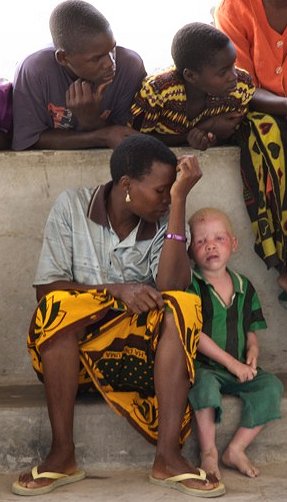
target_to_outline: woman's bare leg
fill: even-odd
[[[72,474],[76,469],[76,464],[74,451],[73,432],[73,423],[75,399],[78,387],[79,363],[79,352],[77,336],[73,334],[57,335],[50,341],[49,341],[42,346],[41,355],[44,372],[44,382],[48,409],[52,432],[52,443],[50,451],[47,457],[42,464],[38,466],[38,472],[50,471],[68,474]],[[30,488],[48,485],[52,481],[45,478],[33,481],[31,472],[20,475],[19,481],[22,485]]]
[[[188,376],[184,352],[172,314],[166,314],[163,324],[161,336],[156,352],[154,377],[155,383],[155,389],[158,401],[159,409],[159,432],[155,458],[152,470],[154,478],[164,479],[170,476],[185,473],[198,473],[198,470],[194,467],[182,456],[179,441],[182,421],[187,404],[188,394],[190,383]],[[188,487],[208,490],[217,486],[216,480],[209,477],[210,481],[207,485],[203,481],[193,480],[184,481]]]

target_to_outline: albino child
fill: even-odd
[[[221,402],[221,393],[241,397],[243,404],[240,425],[223,454],[221,460],[226,466],[231,467],[252,478],[259,475],[259,470],[248,458],[245,451],[267,422],[280,418],[280,404],[283,388],[281,381],[276,376],[262,370],[258,365],[259,347],[255,331],[266,327],[258,297],[251,283],[246,277],[227,268],[230,257],[237,248],[237,240],[233,233],[230,221],[226,214],[214,208],[204,208],[196,212],[189,221],[192,235],[190,254],[195,263],[192,282],[189,289],[199,295],[202,301],[203,326],[201,330],[226,352],[226,359],[223,366],[199,353],[198,358],[195,384],[189,392],[189,400],[196,418],[202,468],[220,478],[218,452],[216,446],[216,425],[220,420],[222,411]]]

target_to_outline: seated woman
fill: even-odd
[[[284,145],[287,140],[285,118],[266,116],[265,113],[277,113],[282,115],[287,102],[286,98],[279,98],[264,90],[255,88],[248,73],[235,67],[236,52],[232,43],[228,37],[213,26],[200,23],[191,23],[178,31],[173,40],[172,51],[175,67],[146,78],[132,105],[133,126],[142,132],[155,135],[171,146],[187,143],[194,148],[204,149],[229,138],[237,141],[241,148],[241,167],[245,201],[256,237],[255,250],[264,261],[268,268],[275,267],[279,273],[278,283],[284,291],[280,296],[281,301],[285,296],[287,306],[287,236],[286,221],[287,201],[285,177],[285,153],[287,149]],[[286,130],[283,138],[280,134],[280,130]],[[247,114],[249,108],[257,111]]]
[[[287,209],[286,176],[287,126],[286,122],[287,108],[287,2],[283,0],[223,0],[215,10],[215,25],[228,35],[234,44],[237,52],[237,65],[250,73],[257,88],[256,92],[254,109],[265,113],[250,113],[240,132],[239,140],[242,151],[241,165],[244,185],[244,195],[248,211],[256,237],[256,251],[268,267],[276,267],[279,272],[278,283],[283,290],[279,297],[283,306],[287,307]]]
[[[9,148],[11,143],[12,125],[12,84],[4,79],[0,79],[0,150],[4,150]]]
[[[52,446],[47,458],[37,467],[22,475],[12,486],[13,493],[27,496],[47,493],[64,484],[75,482],[85,477],[85,471],[77,469],[73,441],[73,415],[75,398],[78,388],[91,386],[97,389],[114,410],[126,417],[149,441],[157,444],[151,479],[153,483],[175,488],[191,495],[206,496],[218,496],[224,493],[224,486],[216,478],[194,468],[182,455],[180,446],[189,433],[191,416],[187,401],[188,391],[194,379],[194,362],[201,326],[200,302],[198,296],[184,292],[190,281],[191,274],[187,248],[190,236],[185,220],[185,204],[188,193],[202,175],[195,157],[184,157],[178,161],[173,153],[161,142],[149,136],[136,135],[128,138],[116,148],[111,157],[111,181],[94,189],[86,188],[66,191],[60,195],[48,217],[35,283],[39,304],[31,323],[28,345],[35,371],[44,382],[52,432]],[[212,342],[209,338],[205,347],[208,352]]]

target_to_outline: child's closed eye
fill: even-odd
[[[193,246],[199,246],[203,245],[206,241],[205,239],[197,239],[196,241],[195,239],[192,243]]]

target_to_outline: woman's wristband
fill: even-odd
[[[174,240],[185,243],[187,242],[187,240],[186,236],[178,234],[172,233],[165,233],[164,235],[164,239],[170,240]]]

